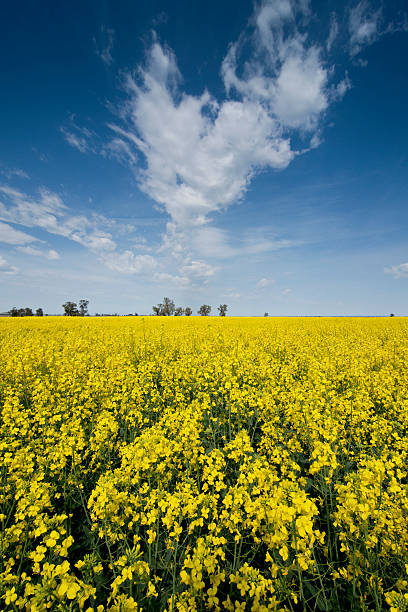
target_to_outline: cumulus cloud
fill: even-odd
[[[307,33],[301,33],[296,26],[296,15],[306,17],[309,12],[308,3],[285,0],[274,2],[263,2],[255,16],[255,27],[252,39],[254,53],[250,60],[246,61],[239,77],[241,49],[248,41],[244,38],[231,45],[222,67],[222,74],[227,91],[234,90],[240,95],[261,105],[278,123],[281,129],[296,129],[306,131],[312,131],[316,129],[319,119],[330,103],[330,90],[328,86],[330,73],[323,60],[323,48],[319,45],[308,42]]]
[[[141,84],[129,76],[127,83],[127,90],[130,97],[127,130],[122,132],[132,146],[137,148],[146,158],[146,168],[139,175],[141,189],[165,208],[174,223],[181,227],[202,225],[207,222],[209,214],[238,200],[244,193],[257,167],[271,166],[275,168],[284,168],[294,156],[288,139],[283,138],[275,121],[261,106],[249,101],[227,100],[220,105],[206,92],[196,97],[176,92],[180,78],[174,54],[155,43],[150,51],[147,67],[141,73]]]
[[[26,246],[17,247],[17,250],[25,254],[35,256],[43,257],[50,260],[56,260],[60,259],[60,255],[56,250],[52,249],[40,249],[36,247]]]
[[[0,256],[0,274],[13,275],[17,273],[19,269],[14,266],[10,265],[4,257]]]
[[[281,170],[287,167],[296,156],[320,145],[321,120],[330,104],[344,95],[348,87],[347,80],[333,81],[334,67],[324,63],[326,47],[309,41],[307,31],[299,31],[301,20],[306,23],[310,12],[307,0],[266,0],[256,8],[250,27],[235,43],[231,44],[220,68],[227,96],[219,101],[206,90],[197,96],[183,92],[182,81],[175,54],[155,39],[147,54],[145,64],[126,77],[124,87],[128,98],[118,114],[122,120],[108,125],[114,135],[104,150],[130,166],[136,174],[141,190],[150,196],[170,216],[161,250],[172,254],[178,267],[177,282],[185,282],[187,268],[191,278],[200,256],[226,258],[242,254],[254,255],[294,245],[290,240],[242,239],[233,246],[226,231],[214,227],[213,214],[241,201],[255,175],[264,169]],[[294,147],[291,140],[294,135],[303,147]],[[334,21],[330,38],[335,36]],[[202,278],[209,279],[201,268]],[[140,159],[144,160],[143,169],[139,163]]]

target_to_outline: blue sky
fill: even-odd
[[[201,304],[228,303],[230,315],[374,314],[408,314],[408,148],[407,96],[408,18],[404,0],[389,3],[280,0],[258,2],[219,0],[144,3],[90,1],[3,4],[0,9],[0,55],[2,82],[0,97],[0,312],[15,306],[43,307],[46,313],[60,313],[65,300],[90,299],[90,312],[151,313],[151,306],[166,296],[196,311]]]

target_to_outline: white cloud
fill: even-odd
[[[252,40],[255,47],[254,55],[245,62],[242,77],[238,76],[240,50],[248,41],[244,38],[231,46],[222,66],[222,74],[227,91],[232,90],[267,109],[269,115],[274,117],[282,128],[292,128],[308,131],[316,129],[320,117],[327,108],[331,100],[328,85],[331,70],[323,64],[323,47],[307,43],[307,33],[301,34],[296,25],[296,14],[306,16],[309,12],[308,3],[285,0],[278,2],[264,2],[258,10],[255,20],[256,25]]]
[[[38,239],[24,232],[17,230],[8,224],[0,222],[0,243],[4,243],[14,245],[23,245],[32,242],[36,241]]]
[[[13,275],[17,273],[19,269],[9,264],[4,257],[0,256],[0,274],[2,273],[8,275]]]
[[[34,247],[28,246],[17,247],[17,250],[25,254],[30,255],[43,257],[50,260],[56,260],[60,259],[60,255],[57,251],[53,249],[45,250]]]
[[[354,56],[360,52],[362,48],[375,42],[381,33],[379,30],[379,24],[381,16],[381,8],[375,11],[367,0],[361,0],[355,7],[350,10],[349,19],[350,47],[350,55]]]
[[[385,268],[385,273],[392,274],[395,278],[408,277],[408,263],[401,263],[401,264],[393,266],[389,268]]]
[[[116,158],[118,161],[126,163],[132,166],[137,163],[138,158],[127,142],[122,138],[114,138],[104,147],[103,152],[104,155],[109,155]]]
[[[275,281],[272,279],[266,278],[264,277],[257,282],[256,287],[261,289],[266,288],[272,285]]]
[[[0,220],[14,223],[27,227],[38,227],[49,233],[63,237],[80,244],[93,253],[109,268],[118,272],[141,274],[150,272],[157,266],[153,257],[149,255],[135,255],[132,251],[126,250],[122,252],[117,250],[117,245],[111,234],[100,227],[101,224],[114,225],[113,221],[106,219],[100,214],[90,218],[83,215],[73,215],[58,195],[44,188],[40,188],[38,197],[34,198],[11,187],[2,185],[0,191],[10,203],[6,205],[0,201]],[[21,247],[19,250],[27,254],[47,257],[49,259],[57,259],[60,255],[54,250],[46,250],[30,247]],[[23,232],[16,232],[15,239],[21,240],[28,235]],[[13,242],[13,244],[24,244],[24,242]],[[7,225],[5,232],[7,234]],[[24,238],[25,242],[29,240]]]
[[[268,0],[257,7],[252,20],[252,32],[241,36],[238,42],[231,45],[221,67],[221,74],[229,97],[219,102],[205,89],[200,96],[184,93],[175,54],[155,40],[147,54],[147,63],[125,79],[125,88],[128,98],[118,114],[124,123],[108,124],[115,136],[103,150],[129,165],[136,174],[141,190],[148,194],[170,216],[160,253],[168,253],[175,260],[178,271],[173,277],[180,283],[185,283],[187,267],[191,276],[199,257],[226,258],[244,254],[253,255],[292,246],[292,241],[242,238],[231,243],[228,233],[211,224],[215,212],[223,210],[242,199],[255,175],[266,167],[276,170],[285,169],[296,156],[320,144],[320,120],[331,103],[342,96],[348,88],[345,82],[332,83],[333,67],[324,64],[323,47],[309,42],[307,34],[299,31],[300,18],[306,21],[310,12],[307,0]],[[295,130],[306,145],[300,150],[292,147],[290,139]],[[144,157],[144,169],[136,168],[140,154]],[[251,53],[242,61],[243,47]]]
[[[197,97],[174,92],[180,78],[174,55],[155,42],[151,50],[147,67],[142,73],[142,83],[138,84],[133,78],[129,77],[126,87],[130,97],[127,130],[121,130],[122,136],[126,136],[129,142],[145,155],[147,166],[140,176],[140,187],[157,202],[165,207],[174,222],[180,227],[190,227],[206,224],[209,214],[239,200],[243,195],[256,169],[264,167],[283,168],[293,159],[294,153],[290,148],[289,140],[283,137],[275,120],[261,105],[251,101],[226,100],[220,105],[206,92]]]

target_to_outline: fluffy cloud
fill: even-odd
[[[9,264],[4,257],[0,256],[0,274],[13,275],[17,273],[19,269]]]
[[[268,114],[276,120],[281,128],[292,128],[307,131],[316,129],[319,119],[330,103],[330,91],[328,87],[329,71],[324,65],[322,58],[322,49],[319,45],[307,44],[307,35],[299,32],[294,24],[297,12],[304,13],[307,8],[296,2],[282,1],[277,3],[267,2],[260,8],[256,18],[256,26],[253,38],[255,50],[253,58],[246,62],[241,78],[238,74],[240,49],[245,41],[241,40],[231,46],[222,66],[222,74],[227,90],[234,90],[246,99],[254,101],[267,110]],[[285,27],[291,32],[285,36]]]
[[[213,215],[242,199],[255,175],[263,169],[283,170],[298,155],[320,144],[321,119],[330,104],[344,95],[349,85],[345,80],[333,84],[333,67],[325,64],[323,59],[326,48],[309,41],[307,33],[299,30],[301,20],[307,21],[310,12],[307,0],[267,0],[257,8],[252,18],[252,27],[230,46],[220,69],[227,95],[222,101],[217,100],[206,90],[200,95],[189,95],[181,88],[182,79],[174,53],[156,40],[148,51],[146,63],[125,80],[126,102],[118,113],[124,122],[108,125],[115,135],[104,150],[130,166],[136,174],[141,189],[163,208],[170,218],[160,251],[170,253],[179,272],[172,277],[181,284],[199,277],[207,281],[215,272],[198,265],[200,256],[225,258],[244,254],[253,255],[294,245],[290,240],[271,240],[258,237],[238,240],[240,244],[232,246],[227,232],[213,226]],[[298,135],[304,146],[300,150],[291,145],[291,135]],[[244,48],[251,51],[242,62]],[[143,170],[138,164],[140,157],[144,158]],[[335,37],[334,24],[331,39]]]
[[[181,227],[195,226],[205,224],[209,214],[238,200],[244,193],[257,167],[269,166],[282,169],[290,162],[294,155],[290,148],[289,140],[282,137],[276,122],[261,105],[248,101],[227,100],[220,105],[206,92],[198,97],[174,93],[180,78],[174,55],[156,42],[151,49],[147,67],[142,73],[142,83],[138,84],[133,78],[128,77],[127,88],[130,98],[127,130],[121,133],[128,138],[129,143],[143,153],[146,159],[146,168],[140,175],[140,188],[157,202],[163,205],[174,222]]]

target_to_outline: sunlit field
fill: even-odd
[[[252,611],[283,610],[408,610],[408,434],[408,321],[404,319],[308,319],[175,317],[101,318],[48,318],[0,319],[0,376],[1,524],[0,608],[7,610],[169,611],[206,610]]]

